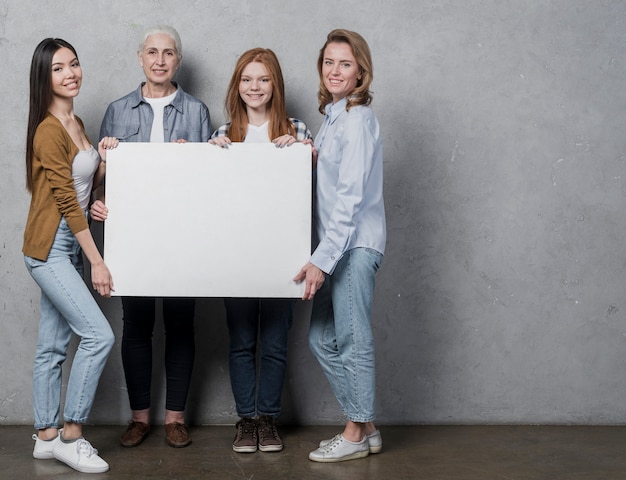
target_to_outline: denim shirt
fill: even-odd
[[[310,262],[328,274],[332,274],[338,262],[347,251],[359,247],[370,248],[384,255],[386,239],[386,225],[383,194],[383,162],[381,134],[379,124],[373,111],[368,106],[354,106],[346,112],[346,98],[326,107],[326,117],[315,140],[315,145],[318,152],[316,196],[316,220],[319,243],[312,256]]]
[[[117,137],[120,141],[131,142],[149,142],[154,115],[152,108],[144,99],[142,93],[143,82],[136,90],[110,104],[107,109],[101,125],[100,134],[100,139],[106,136]],[[177,88],[177,93],[173,101],[164,108],[164,132],[165,142],[182,139],[191,142],[207,142],[211,134],[210,114],[208,108],[203,102],[184,92],[180,86],[175,84]]]

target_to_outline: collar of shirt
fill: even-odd
[[[184,97],[182,88],[175,82],[172,82],[177,89],[177,94],[174,99],[169,105],[172,105],[178,112],[183,113],[183,97]],[[142,94],[142,87],[145,82],[142,82],[137,89],[133,92],[132,97],[132,104],[133,108],[137,107],[141,104],[146,102]]]
[[[335,103],[329,103],[326,107],[326,114],[330,124],[334,123],[341,114],[346,111],[347,98],[345,97]]]

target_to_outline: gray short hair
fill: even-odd
[[[175,43],[177,56],[179,60],[182,58],[182,43],[179,34],[176,29],[170,26],[164,25],[157,25],[145,29],[140,39],[138,47],[138,53],[142,52],[146,41],[149,36],[155,34],[165,34],[171,36]]]

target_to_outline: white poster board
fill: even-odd
[[[107,154],[106,202],[109,211],[104,230],[104,259],[112,274],[116,296],[258,297],[302,297],[304,284],[295,284],[292,279],[309,259],[311,251],[311,148],[301,143],[279,149],[272,144],[235,144],[226,149],[206,143],[122,143]]]

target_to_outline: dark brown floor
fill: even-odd
[[[282,453],[236,454],[231,449],[234,426],[191,427],[193,444],[183,449],[173,449],[165,443],[162,427],[156,427],[141,446],[131,449],[119,447],[118,438],[124,428],[119,426],[88,426],[84,433],[112,468],[109,473],[96,475],[79,473],[54,460],[33,460],[32,455],[32,428],[27,426],[1,426],[0,431],[0,479],[12,480],[45,479],[217,479],[278,480],[288,479],[361,480],[369,479],[484,480],[588,480],[626,480],[626,427],[520,426],[381,426],[384,447],[382,453],[363,459],[333,464],[321,464],[308,461],[308,454],[321,439],[328,438],[340,430],[331,426],[285,427],[280,428],[286,447]]]

